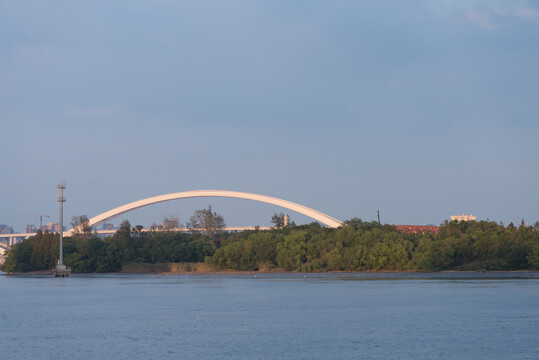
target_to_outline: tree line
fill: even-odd
[[[207,256],[214,255],[216,248],[216,242],[199,232],[191,234],[175,232],[142,232],[142,226],[131,227],[129,221],[123,221],[118,230],[113,236],[102,239],[88,231],[82,232],[77,232],[71,237],[64,237],[64,264],[71,267],[74,273],[109,272],[116,272],[121,271],[123,266],[134,263],[203,262]],[[25,272],[51,269],[57,262],[59,251],[59,234],[38,231],[35,236],[20,243],[13,245],[7,253],[6,261],[0,268],[4,272]]]
[[[72,272],[115,272],[130,264],[145,263],[182,263],[203,262],[215,269],[245,271],[276,270],[306,272],[345,271],[381,271],[504,270],[539,270],[539,223],[529,227],[523,223],[519,226],[498,224],[491,221],[445,222],[438,233],[409,234],[397,232],[393,226],[353,219],[345,222],[346,226],[334,229],[322,227],[317,223],[298,226],[292,223],[286,225],[279,220],[274,229],[265,231],[223,232],[213,226],[207,233],[203,230],[190,233],[168,232],[143,232],[141,226],[131,227],[128,221],[124,221],[115,235],[102,240],[87,229],[64,239],[64,263],[72,268]],[[59,235],[40,231],[34,237],[15,245],[8,251],[6,260],[1,269],[6,272],[21,272],[50,269],[57,262]]]

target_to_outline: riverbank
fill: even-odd
[[[318,271],[307,272],[289,271],[278,268],[274,266],[264,266],[257,270],[249,270],[243,271],[231,269],[222,269],[207,263],[202,262],[198,263],[137,263],[125,265],[119,273],[132,274],[167,274],[171,275],[178,274],[190,274],[213,275],[238,275],[261,274],[277,274],[281,273],[296,274],[308,274],[351,273],[371,273],[375,274],[394,273],[401,273],[406,274],[421,273],[420,271],[406,270],[385,270],[357,272],[349,271]]]
[[[250,274],[275,273],[282,273],[286,272],[280,269],[267,267],[256,271],[242,271],[227,269],[221,269],[209,264],[201,262],[195,263],[158,263],[154,264],[146,263],[138,263],[125,265],[119,273],[134,274],[138,273],[177,274],[199,274],[214,275],[218,274],[227,275]]]
[[[313,272],[307,273],[280,271],[247,271],[221,270],[219,271],[159,272],[128,272],[102,273],[78,273],[72,274],[72,278],[105,278],[116,277],[157,278],[168,277],[172,278],[181,277],[195,278],[199,277],[222,278],[220,279],[233,278],[280,279],[317,279],[324,281],[342,280],[347,281],[404,281],[408,280],[429,281],[458,281],[525,280],[539,281],[539,271],[489,271],[485,272],[463,271],[419,272],[404,271],[396,272],[380,271],[364,272]],[[0,273],[8,277],[43,278],[53,278],[50,272],[39,271],[24,273]]]
[[[487,274],[496,275],[507,275],[507,277],[519,276],[519,274],[529,274],[539,276],[539,272],[530,270],[492,271],[481,270],[481,271],[448,270],[437,272],[432,272],[408,270],[393,270],[359,271],[336,271],[304,272],[288,271],[275,267],[265,267],[255,271],[242,271],[230,269],[220,269],[206,263],[157,263],[156,264],[144,263],[129,264],[123,267],[119,273],[128,274],[151,274],[174,275],[186,274],[203,275],[246,275],[269,274],[298,274],[302,275],[311,274],[371,274],[375,275],[392,274],[401,274],[405,275],[420,274],[438,274],[447,275],[456,274],[460,276],[468,274],[475,275]]]
[[[43,275],[52,275],[52,270],[38,270],[40,271],[21,272],[8,272],[10,273],[2,272],[0,270],[0,275]]]
[[[169,271],[130,271],[124,270],[119,273],[124,274],[146,274],[169,275],[191,275],[234,276],[270,276],[317,277],[339,277],[373,279],[407,279],[411,278],[432,279],[483,279],[487,278],[492,279],[539,279],[539,272],[527,270],[513,271],[454,271],[454,270],[435,272],[407,271],[392,271],[388,270],[380,271],[362,271],[358,272],[350,271],[299,272],[292,272],[279,269],[252,271],[242,271],[226,269],[213,269],[182,267],[174,267]]]

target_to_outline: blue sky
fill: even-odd
[[[357,217],[372,221],[380,209],[382,222],[400,224],[439,224],[452,214],[465,213],[502,222],[539,221],[539,4],[531,1],[93,1],[0,1],[0,221],[22,231],[25,225],[39,220],[21,215],[42,213],[58,219],[56,182],[67,180],[65,218],[85,214],[91,217],[122,204],[155,195],[198,189],[237,190],[275,196],[312,207],[342,220]],[[133,223],[148,225],[166,215],[178,215],[183,222],[197,209],[211,205],[231,225],[267,225],[276,208],[239,200],[195,199],[154,206],[125,216]],[[299,223],[311,221],[295,213],[290,216]]]

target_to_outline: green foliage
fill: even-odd
[[[81,215],[83,216],[73,216],[71,223],[73,230],[74,235],[79,236],[86,237],[84,238],[91,236],[92,230],[89,219],[86,215]]]
[[[408,234],[397,232],[393,226],[353,219],[347,221],[345,226],[335,229],[325,228],[316,223],[266,231],[248,231],[237,233],[221,233],[219,240],[210,238],[210,234],[198,232],[190,234],[171,232],[144,232],[124,221],[115,235],[104,240],[82,233],[64,240],[64,262],[76,272],[116,272],[130,264],[183,263],[204,263],[211,268],[244,271],[271,270],[277,269],[302,272],[323,271],[397,271],[401,270],[424,271],[459,270],[519,270],[528,269],[539,270],[539,230],[521,223],[519,227],[513,225],[508,227],[488,221],[473,222],[445,222],[438,233]],[[35,237],[13,246],[7,253],[7,258],[1,270],[9,272],[20,272],[49,269],[56,263],[58,251],[58,235],[38,232]]]
[[[33,250],[33,243],[34,239],[32,238],[17,244],[14,244],[4,255],[6,259],[4,263],[0,268],[3,272],[24,272],[31,271],[35,270],[35,269],[31,262],[31,257]]]
[[[256,232],[254,233],[249,233],[245,240],[240,240],[234,239],[225,242],[225,245],[218,249],[213,256],[207,258],[206,262],[222,269],[241,270],[245,271],[249,270],[253,271],[258,270],[262,267],[265,268],[272,268],[276,266],[277,244],[282,241],[283,236],[274,232]]]
[[[59,234],[54,234],[47,231],[43,232],[39,230],[34,237],[12,246],[9,251],[5,253],[6,261],[0,268],[3,272],[26,272],[52,268],[57,260],[59,252]]]
[[[282,229],[288,227],[294,227],[296,226],[295,222],[291,221],[288,215],[285,214],[281,212],[282,213],[277,213],[275,212],[271,219],[271,223],[273,224],[273,228],[276,229]]]
[[[204,231],[208,236],[213,238],[215,234],[223,229],[226,225],[222,216],[217,214],[216,212],[212,212],[211,207],[207,209],[196,210],[194,214],[186,225],[191,231]]]
[[[143,233],[136,230],[132,234],[129,222],[124,221],[115,235],[104,240],[92,235],[79,233],[70,238],[64,238],[64,263],[72,268],[74,273],[111,272],[120,271],[125,264],[138,263],[170,263],[175,262],[198,263],[203,262],[205,258],[213,256],[217,247],[215,242],[199,234],[192,235],[168,232],[164,233]],[[34,237],[13,246],[8,253],[7,259],[1,270],[8,272],[22,272],[51,269],[56,263],[59,255],[59,235],[40,231]]]
[[[305,232],[299,231],[286,236],[285,235],[284,242],[277,244],[277,255],[276,259],[278,267],[284,270],[291,271],[301,269],[307,260],[307,238]]]
[[[424,271],[459,270],[506,270],[539,269],[539,231],[521,224],[518,228],[513,225],[506,228],[493,222],[444,222],[438,234],[412,234],[398,233],[391,225],[381,225],[376,222],[364,222],[360,219],[355,218],[345,222],[347,226],[336,229],[329,229],[313,224],[300,226],[290,229],[275,230],[244,235],[236,235],[233,240],[224,242],[214,256],[205,260],[218,268],[240,270],[259,270],[263,258],[284,271],[397,271],[401,270]],[[268,251],[269,256],[261,256],[262,250],[254,245],[262,242],[265,236],[272,235],[272,244],[277,252]]]
[[[31,263],[33,267],[37,269],[48,268],[52,268],[56,263],[58,258],[59,250],[59,233],[54,234],[47,231],[43,233],[40,229],[33,239],[33,245],[31,259]]]
[[[528,262],[530,266],[530,269],[535,270],[539,270],[539,244],[535,244],[531,252],[527,257]]]
[[[281,212],[279,214],[275,212],[271,219],[271,223],[272,223],[274,228],[276,229],[280,229],[284,228],[285,224],[285,214]]]

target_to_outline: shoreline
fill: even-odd
[[[275,270],[251,271],[223,270],[215,271],[164,271],[160,272],[124,271],[104,273],[73,273],[70,275],[138,275],[201,275],[210,276],[214,275],[225,276],[288,275],[306,276],[333,275],[347,275],[352,276],[354,275],[370,277],[378,275],[414,275],[419,277],[423,275],[431,277],[449,277],[453,274],[460,278],[463,275],[472,275],[475,277],[482,275],[489,277],[498,275],[502,276],[506,274],[505,278],[511,278],[518,277],[519,274],[528,275],[527,278],[539,278],[539,271],[529,270],[489,271],[469,271],[447,270],[435,272],[407,271],[409,270],[397,271],[384,270],[380,271],[336,271],[314,272],[298,272]],[[0,275],[13,276],[43,276],[52,275],[52,270],[40,270],[40,271],[9,273],[0,272]],[[509,275],[514,275],[516,276],[506,277]]]

